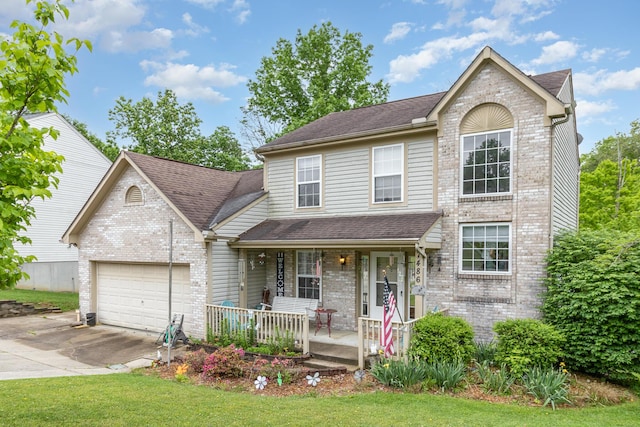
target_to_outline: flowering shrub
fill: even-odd
[[[188,365],[188,372],[193,374],[197,374],[202,373],[205,360],[208,354],[203,348],[196,351],[191,351],[184,354],[183,360],[186,365]]]
[[[259,358],[254,361],[252,368],[253,373],[267,378],[271,381],[276,381],[279,373],[283,384],[287,384],[292,382],[294,378],[294,362],[290,359],[284,359],[274,358],[271,362],[263,358]]]
[[[241,377],[243,374],[245,363],[242,358],[244,357],[244,350],[241,348],[237,348],[232,344],[227,347],[220,348],[206,357],[204,362],[202,376],[205,378]]]

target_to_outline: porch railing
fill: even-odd
[[[245,336],[252,334],[257,343],[265,344],[278,337],[291,337],[294,341],[297,348],[301,350],[303,354],[309,354],[309,320],[307,314],[249,309],[205,304],[206,322],[207,331],[214,336],[221,336],[225,335],[234,336],[241,334]]]
[[[360,317],[358,320],[358,365],[360,369],[365,369],[365,358],[377,356],[380,349],[380,339],[382,327],[382,320]],[[392,332],[395,354],[391,357],[394,359],[402,359],[406,361],[411,337],[416,320],[411,320],[403,323],[397,322],[392,322]]]

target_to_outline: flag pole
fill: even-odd
[[[398,307],[398,304],[396,304],[395,307],[397,313],[400,319],[400,321],[403,327],[405,325],[401,314]],[[387,286],[389,286],[388,278],[387,277],[386,270],[383,270],[384,278],[384,280]]]

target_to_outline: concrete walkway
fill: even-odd
[[[102,325],[89,327],[76,323],[76,313],[62,313],[0,319],[0,380],[86,375],[97,375],[131,371],[132,369],[150,366],[152,362],[158,358],[158,351],[163,359],[167,360],[167,348],[155,344],[159,334],[155,332],[137,331]],[[172,359],[184,352],[184,347],[171,350]]]

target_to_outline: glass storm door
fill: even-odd
[[[402,257],[402,253],[376,252],[371,252],[371,259],[370,284],[369,294],[370,292],[371,318],[382,319],[383,315],[383,305],[384,277],[385,271],[391,289],[395,297],[398,310],[395,312],[393,320],[400,321],[398,311],[402,314],[402,318],[405,319],[404,308],[404,295],[405,283],[404,264],[401,263]]]

